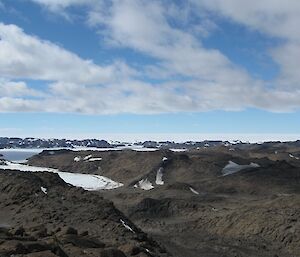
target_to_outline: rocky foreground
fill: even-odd
[[[95,257],[158,256],[169,256],[164,249],[151,239],[115,208],[111,202],[104,199],[98,194],[68,185],[55,174],[49,173],[35,173],[12,171],[0,172],[0,255],[1,256],[52,257],[56,256],[63,257],[75,257],[84,256]]]
[[[35,227],[45,223],[47,231],[45,238],[40,236],[33,239],[47,244],[45,251],[59,256],[61,250],[69,256],[117,256],[111,254],[123,254],[127,256],[159,256],[192,257],[300,257],[300,151],[296,145],[257,145],[244,148],[229,146],[204,147],[183,152],[174,152],[167,150],[159,150],[151,152],[121,151],[84,151],[76,152],[68,150],[52,151],[45,151],[27,161],[29,165],[55,168],[61,171],[101,175],[123,184],[123,186],[115,189],[92,192],[66,185],[56,174],[42,173],[19,173],[15,171],[0,172],[1,198],[0,220],[2,224],[2,246],[12,241],[14,237],[20,239],[20,228],[25,238],[34,236]],[[88,242],[88,246],[92,244],[91,240],[97,244],[96,248],[83,246],[80,242]],[[70,236],[71,228],[71,238],[76,238],[78,242],[63,239]],[[54,237],[58,244],[48,244]],[[41,188],[48,189],[45,194]]]

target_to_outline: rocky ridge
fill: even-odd
[[[102,198],[99,194],[71,186],[62,181],[57,174],[49,173],[35,173],[12,171],[0,171],[0,225],[0,256],[44,256],[75,257],[87,256],[91,257],[108,256],[116,257],[137,256],[170,256],[163,248],[132,223],[123,213],[116,209],[111,202]]]
[[[195,149],[184,152],[174,152],[167,150],[162,150],[151,152],[138,152],[129,150],[100,152],[95,151],[67,152],[58,151],[50,154],[46,151],[30,159],[29,163],[33,165],[52,167],[74,172],[96,173],[124,183],[123,187],[113,190],[100,192],[105,198],[111,200],[131,220],[155,239],[163,244],[169,252],[178,257],[211,256],[272,257],[276,256],[293,257],[299,257],[300,214],[299,210],[300,202],[300,173],[299,160],[288,155],[293,152],[294,156],[298,156],[298,148],[290,148],[275,154],[277,147],[271,146],[264,151],[260,148],[230,150],[226,147],[220,146],[200,149]],[[224,175],[223,169],[231,162],[244,168],[234,174]],[[141,181],[150,183],[151,187],[135,187]],[[157,183],[157,174],[162,167],[162,183]],[[98,160],[90,162],[84,158],[91,155]],[[74,157],[81,157],[79,162],[74,161]]]

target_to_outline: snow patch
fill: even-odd
[[[88,159],[89,162],[100,161],[103,159],[101,157],[97,158],[99,157],[95,158],[97,157]]]
[[[229,140],[228,142],[232,145],[240,144],[243,142],[239,140]]]
[[[135,233],[133,229],[128,225],[123,221],[125,220],[120,219],[120,221],[125,228],[134,233]]]
[[[156,181],[154,182],[158,185],[164,185],[164,182],[162,178],[163,176],[163,169],[164,168],[160,167],[157,172],[156,177]]]
[[[189,187],[190,191],[195,194],[199,195],[199,192],[198,192],[194,189],[191,187]]]
[[[47,189],[45,187],[41,187],[41,191],[45,194],[47,194]]]
[[[147,178],[145,179],[140,180],[137,184],[134,185],[135,189],[136,188],[138,187],[144,190],[150,190],[154,188],[154,187],[150,181]]]
[[[90,159],[91,157],[92,159],[92,155],[88,155],[84,157],[83,160],[86,161]]]
[[[223,176],[225,176],[233,174],[245,169],[252,168],[259,168],[260,166],[259,164],[255,163],[251,163],[248,165],[240,165],[232,161],[228,161],[230,162],[222,169]]]
[[[175,152],[184,152],[188,150],[188,149],[183,148],[181,149],[177,148],[175,149],[169,149],[170,151]]]
[[[0,169],[7,170],[13,170],[35,172],[50,172],[58,174],[63,180],[67,183],[77,187],[81,187],[86,190],[93,191],[101,190],[114,189],[123,186],[123,184],[112,180],[103,176],[77,173],[63,172],[56,169],[40,167],[32,166],[5,161],[5,164],[0,164]]]
[[[75,162],[80,162],[81,161],[81,157],[80,156],[76,156],[74,159]]]
[[[82,174],[78,173],[58,172],[59,176],[66,182],[74,186],[83,188],[86,190],[92,191],[105,190],[114,189],[123,186],[123,184],[118,182],[116,182],[106,177],[97,175]]]
[[[293,159],[299,160],[299,157],[294,156],[293,154],[289,154],[290,159],[291,158],[295,158]]]

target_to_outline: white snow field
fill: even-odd
[[[84,157],[83,160],[86,161],[90,159],[91,157],[92,159],[92,155],[88,155]]]
[[[156,177],[156,181],[154,182],[158,185],[164,185],[164,182],[162,178],[163,178],[163,169],[164,168],[160,167],[157,172]]]
[[[190,191],[195,194],[198,195],[199,195],[199,192],[198,192],[194,189],[191,187],[189,187]]]
[[[86,190],[93,191],[101,190],[114,189],[123,186],[123,184],[112,180],[103,176],[87,174],[73,173],[60,171],[56,169],[40,167],[26,165],[17,163],[13,163],[8,161],[5,161],[0,164],[0,170],[13,170],[35,172],[48,172],[57,173],[65,182],[77,187],[81,187]]]
[[[248,165],[240,165],[232,161],[229,161],[229,162],[222,170],[223,177],[224,176],[230,175],[236,173],[245,169],[252,168],[259,168],[260,166],[259,164],[255,163],[251,163]]]
[[[185,152],[189,150],[184,148],[181,149],[177,148],[168,149],[171,150],[169,151],[176,152]]]
[[[124,227],[130,231],[134,233],[135,233],[133,229],[128,225],[125,223],[126,222],[121,219],[120,220],[121,222]]]
[[[133,186],[136,188],[140,188],[144,190],[150,190],[154,188],[154,187],[150,181],[146,178],[147,179],[143,179],[138,182],[138,183]]]
[[[295,158],[293,159],[299,160],[299,157],[294,156],[293,154],[289,154],[290,159],[291,158]]]
[[[74,156],[74,161],[76,162],[80,162],[81,161],[81,157],[80,156],[76,156],[75,158]]]
[[[47,194],[47,189],[45,187],[41,187],[41,191],[45,194]]]
[[[94,158],[91,158],[87,161],[91,162],[100,161],[103,159],[100,157],[92,157]]]

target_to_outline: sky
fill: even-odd
[[[168,140],[217,138],[238,139],[300,139],[300,1],[296,0],[150,0],[0,0],[0,136],[40,137],[47,138],[82,138],[145,139],[159,138]]]

